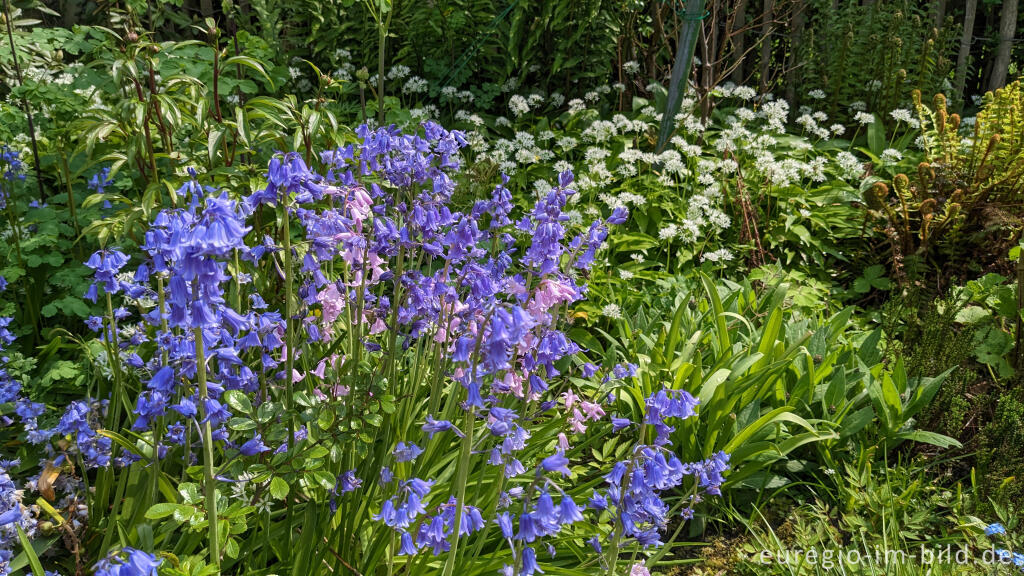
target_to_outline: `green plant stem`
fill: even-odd
[[[205,359],[204,341],[201,327],[194,327],[194,333],[196,361],[197,367],[197,376],[201,401],[201,412],[204,421],[202,425],[203,460],[205,502],[209,525],[209,539],[210,561],[216,568],[216,573],[220,574],[220,548],[214,467],[214,451],[211,424],[207,417],[206,410],[206,401],[209,397]]]
[[[163,428],[163,417],[156,419],[153,436],[153,450],[152,475],[151,494],[152,502],[156,504],[159,488],[160,466],[159,448],[160,444],[160,438]],[[165,334],[168,329],[166,314],[166,296],[164,290],[164,284],[163,277],[158,275],[157,280],[158,307],[161,320],[161,329]],[[162,366],[168,365],[168,351],[164,348],[161,353]]]
[[[290,217],[286,203],[282,201],[282,226],[285,274],[285,314],[287,338],[287,348],[285,382],[286,392],[285,402],[290,416],[288,425],[289,435],[287,444],[290,449],[294,441],[295,425],[294,421],[293,388],[292,376],[294,367],[294,311],[292,305],[293,283],[293,272],[292,251],[290,233]]]
[[[122,396],[122,385],[118,353],[117,334],[117,326],[113,311],[111,294],[106,292],[106,303],[109,333],[106,342],[109,363],[114,379],[114,388],[111,395],[107,427],[112,430],[118,430],[119,419]]]
[[[387,32],[387,24],[390,20],[390,13],[385,23],[378,20],[379,41],[378,52],[378,66],[377,89],[377,107],[378,125],[382,126],[385,120],[384,105],[384,65],[386,44]]]
[[[292,303],[294,274],[293,269],[290,227],[290,215],[288,210],[287,195],[281,200],[282,210],[282,222],[285,274],[285,282],[286,344],[287,348],[285,378],[285,402],[288,414],[288,436],[286,445],[290,451],[295,441],[295,419],[293,383],[294,363],[295,358],[294,351],[295,340],[294,329],[294,312]],[[290,561],[292,548],[291,543],[293,534],[292,521],[293,506],[286,499],[286,524],[288,539],[286,550],[286,558]]]
[[[459,534],[461,527],[462,509],[465,503],[466,484],[468,476],[475,420],[475,407],[471,406],[466,413],[464,428],[464,436],[462,440],[456,482],[456,491],[455,520],[450,551],[446,560],[442,576],[453,576],[460,538]]]
[[[614,576],[618,558],[619,545],[623,534],[624,526],[622,520],[622,509],[616,509],[616,523],[611,544],[609,547],[606,558],[608,576]],[[643,444],[645,437],[647,428],[647,424],[642,424],[639,431],[637,444],[632,451],[633,455],[623,476],[623,484],[620,490],[620,494],[625,494],[629,491],[629,486],[633,471],[637,462],[637,455],[639,447]]]
[[[67,200],[76,236],[80,235],[81,231],[77,216],[75,199],[73,193],[69,166],[67,158],[62,147],[60,153],[62,162],[63,178],[64,179],[67,193]]]

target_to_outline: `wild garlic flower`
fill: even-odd
[[[403,94],[411,94],[424,93],[428,91],[428,81],[425,79],[418,76],[411,76],[405,83],[402,88]]]
[[[887,148],[880,154],[880,159],[883,164],[893,164],[897,163],[902,160],[903,157],[901,152],[895,149],[891,148]]]
[[[530,106],[525,97],[518,95],[513,95],[509,100],[508,106],[513,115],[518,118],[525,114],[529,113],[530,109]]]
[[[873,114],[864,112],[857,112],[854,116],[855,121],[862,125],[868,125],[874,123],[875,117]]]
[[[853,154],[847,151],[841,151],[836,155],[835,162],[838,167],[840,175],[843,179],[851,179],[859,177],[864,171],[860,160]]]
[[[733,89],[731,95],[733,97],[745,101],[749,101],[755,99],[757,95],[755,88],[740,85]]]
[[[890,112],[890,116],[898,122],[906,124],[915,129],[920,127],[920,123],[909,110],[900,108],[902,109],[895,109]]]
[[[600,161],[610,156],[611,152],[607,149],[596,147],[590,147],[585,150],[584,159],[589,163]]]
[[[395,65],[390,68],[385,77],[386,79],[391,80],[398,80],[406,78],[411,73],[411,69],[407,66],[403,65]]]
[[[611,319],[621,319],[622,315],[621,308],[616,304],[612,303],[604,306],[601,311],[602,315]]]
[[[558,160],[553,166],[553,171],[557,174],[567,171],[574,171],[573,164],[565,160]]]
[[[722,248],[717,250],[705,253],[701,256],[700,261],[705,262],[709,261],[715,263],[732,261],[735,258],[732,252],[726,248]]]

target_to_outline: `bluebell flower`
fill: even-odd
[[[157,576],[158,568],[162,561],[154,556],[138,549],[128,547],[114,553],[97,563],[95,570],[96,576]]]
[[[350,470],[345,472],[338,477],[339,493],[344,494],[355,490],[361,487],[362,483],[362,480],[355,476],[355,470]]]
[[[628,209],[620,206],[613,209],[612,213],[607,220],[607,223],[613,225],[619,225],[623,224],[627,221],[629,214]]]
[[[424,451],[413,443],[399,442],[393,452],[397,462],[409,462],[414,460]]]
[[[426,423],[422,426],[423,431],[429,433],[429,438],[433,438],[436,433],[445,431],[452,430],[460,437],[464,436],[450,421],[444,420],[435,420],[430,414],[426,418]]]
[[[569,460],[564,454],[564,453],[560,451],[543,459],[541,465],[544,470],[550,472],[558,472],[565,476],[572,474],[568,467]]]
[[[121,283],[116,277],[117,273],[126,265],[130,257],[116,249],[104,249],[96,252],[89,258],[85,264],[94,271],[95,281],[92,286],[101,286],[108,294],[115,294],[121,291]]]
[[[613,416],[611,420],[613,427],[613,431],[617,432],[630,426],[633,424],[631,420],[627,418],[621,418]]]
[[[520,572],[520,576],[531,576],[536,573],[544,573],[537,563],[535,550],[531,547],[524,547],[522,554],[522,567]]]
[[[400,545],[398,555],[415,555],[418,550],[415,544],[414,544],[412,535],[407,531],[402,530],[400,534]]]
[[[269,451],[270,447],[263,442],[261,434],[256,434],[253,438],[245,442],[239,449],[241,454],[247,456],[252,456],[264,452]]]
[[[985,529],[985,533],[987,536],[1000,535],[1005,534],[1006,530],[1004,526],[1000,523],[993,523],[988,525]]]

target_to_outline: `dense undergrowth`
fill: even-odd
[[[837,29],[761,52],[761,58],[805,58],[804,78],[828,72],[794,90],[798,77],[757,87],[702,75],[685,89],[666,146],[657,146],[670,87],[666,54],[640,55],[638,42],[609,46],[593,34],[619,28],[604,2],[552,4],[539,18],[527,6],[492,24],[526,34],[504,55],[483,35],[480,59],[444,74],[453,46],[425,41],[421,60],[407,31],[441,21],[445,31],[475,30],[488,5],[438,20],[409,5],[391,13],[389,2],[344,7],[368,13],[378,43],[338,49],[337,40],[354,32],[326,12],[319,21],[290,24],[272,3],[252,3],[249,21],[211,18],[189,31],[193,39],[167,40],[154,22],[179,32],[181,17],[162,7],[109,12],[107,25],[43,26],[25,14],[57,18],[39,6],[8,9],[15,51],[0,57],[14,71],[0,104],[0,198],[5,216],[0,264],[0,574],[972,574],[1017,565],[1024,398],[1019,390],[1024,101],[1019,80],[966,106],[938,93],[949,83],[952,28],[932,29],[885,4],[814,13]],[[870,14],[876,34],[842,41],[848,56],[879,51],[901,74],[864,69],[825,53],[830,38]],[[599,19],[586,31],[550,38],[571,18],[557,10],[589,11]],[[633,6],[622,23],[638,39],[654,33]],[[622,50],[637,57],[611,72],[592,62]],[[385,66],[381,43],[396,17],[394,61]],[[300,32],[312,34],[306,60],[285,55],[298,49]],[[941,560],[944,547],[968,553],[971,563]],[[882,27],[907,40],[879,42]]]

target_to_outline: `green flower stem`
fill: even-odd
[[[285,314],[287,337],[286,343],[287,347],[285,378],[286,395],[285,402],[289,415],[288,427],[289,433],[287,444],[290,449],[294,441],[295,430],[293,388],[292,376],[294,367],[294,313],[292,301],[294,276],[293,271],[292,250],[290,234],[290,217],[286,203],[282,202],[282,226],[284,253],[285,292]]]
[[[284,293],[285,301],[286,339],[287,352],[285,376],[285,402],[288,414],[288,436],[286,445],[290,451],[294,444],[296,412],[294,408],[293,377],[295,356],[294,352],[295,336],[293,300],[293,286],[294,278],[290,226],[290,217],[286,195],[282,200],[282,225],[284,252],[285,280],[285,289]],[[288,542],[286,548],[286,558],[290,561],[292,548],[291,543],[294,532],[292,525],[293,506],[286,499],[286,527],[288,531]]]
[[[462,440],[456,483],[456,493],[455,516],[451,546],[444,568],[442,576],[452,576],[455,566],[459,543],[462,515],[461,511],[465,502],[466,486],[470,464],[470,460],[475,421],[475,407],[471,407],[466,413],[464,428],[464,436]]]
[[[617,565],[619,546],[623,534],[624,526],[622,520],[622,510],[617,507],[616,514],[616,523],[612,540],[606,556],[607,572],[607,576],[614,576]],[[647,427],[647,423],[641,425],[638,436],[637,444],[632,451],[633,455],[623,477],[624,481],[619,494],[627,494],[630,482],[634,468],[637,462],[637,448],[644,443]]]
[[[203,458],[205,501],[209,524],[209,539],[210,561],[216,568],[216,573],[220,574],[220,548],[214,467],[214,453],[211,423],[207,418],[205,401],[209,398],[205,360],[205,354],[202,327],[194,327],[194,332],[197,375],[201,400],[200,411],[204,421],[202,425]]]
[[[111,430],[117,430],[118,428],[123,393],[117,339],[117,326],[113,311],[111,294],[107,291],[106,300],[108,327],[109,331],[105,340],[109,365],[113,374],[114,386],[110,399],[110,404],[108,411],[107,427]]]
[[[163,429],[163,417],[156,418],[153,436],[153,447],[151,497],[153,504],[157,502],[159,491],[160,464],[159,451],[160,439]],[[164,277],[157,275],[157,281],[158,307],[161,320],[161,329],[165,334],[168,330],[166,315],[166,295],[164,289]],[[161,354],[162,366],[168,365],[168,351],[163,349]]]
[[[62,164],[63,179],[66,187],[68,208],[69,208],[76,237],[80,235],[81,231],[76,211],[76,205],[72,187],[70,170],[67,157],[61,146],[60,153]]]

